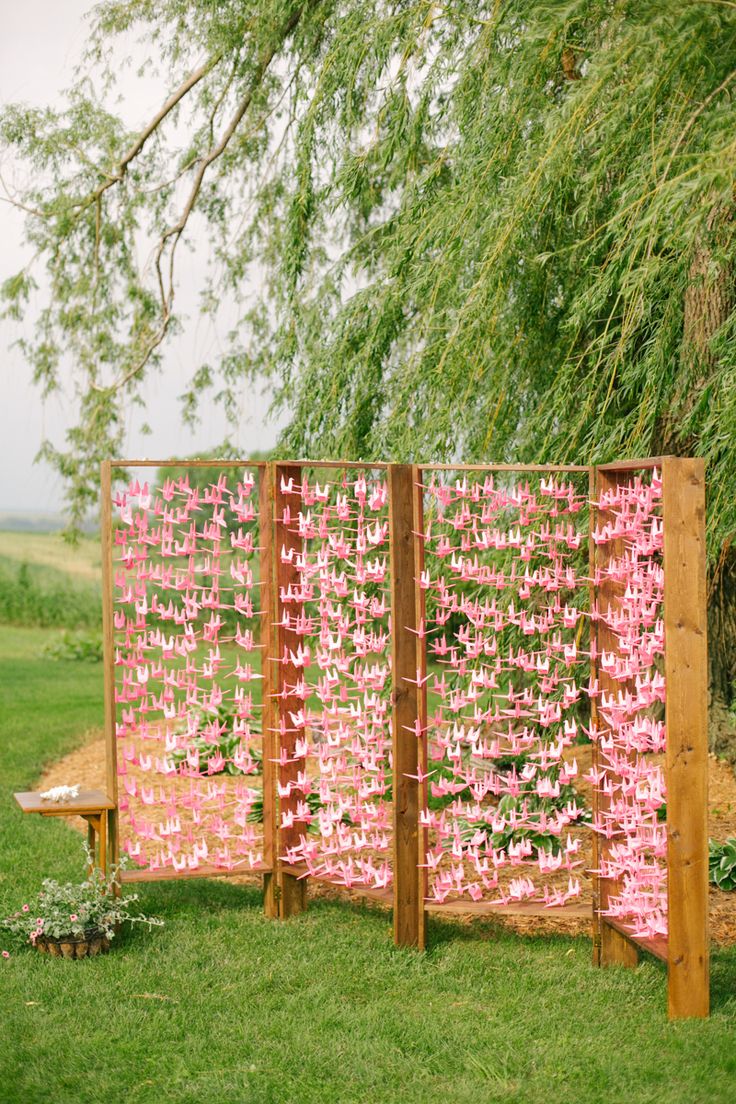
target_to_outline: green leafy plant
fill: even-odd
[[[61,638],[45,646],[42,650],[42,656],[49,659],[93,662],[101,662],[103,657],[102,633],[91,631],[68,631],[63,632]]]
[[[720,889],[726,891],[736,891],[736,837],[732,837],[721,843],[711,840],[709,842],[709,869],[710,881]]]
[[[138,893],[119,897],[119,868],[114,868],[107,876],[96,866],[82,883],[60,883],[52,879],[46,879],[34,903],[24,903],[20,909],[0,922],[0,927],[23,941],[34,945],[39,938],[61,939],[68,936],[73,939],[88,938],[92,935],[103,935],[110,941],[123,923],[144,923],[150,927],[163,925],[163,920],[133,911],[132,907],[138,900]],[[88,863],[91,857],[85,843],[85,851]]]
[[[252,823],[262,823],[264,815],[263,799],[260,795],[254,801],[247,819]],[[315,816],[326,807],[324,803],[316,792],[310,792],[304,798],[311,814]],[[349,814],[344,813],[341,818],[341,823],[348,826],[352,826],[353,822]],[[390,786],[383,796],[383,800],[391,802],[392,798],[392,792]],[[318,825],[313,821],[308,827],[309,832],[318,832]]]
[[[213,738],[203,735],[195,737],[189,741],[186,747],[177,749],[171,753],[171,759],[178,769],[186,762],[187,754],[194,751],[199,753],[200,769],[212,774],[242,775],[246,773],[232,761],[242,746],[241,736],[232,733],[233,715],[231,707],[223,704],[218,710],[216,714],[206,719],[215,720],[223,729],[219,737]],[[262,769],[262,755],[251,748],[250,756],[256,766],[258,774]],[[212,762],[219,756],[225,761],[218,769],[211,769]],[[252,720],[250,724],[251,731],[259,732],[259,724]],[[200,714],[198,727],[206,723],[205,714]]]
[[[245,772],[232,761],[234,754],[241,748],[241,739],[237,736],[228,736],[224,735],[217,741],[211,741],[203,737],[196,737],[189,742],[187,748],[178,749],[171,754],[171,759],[178,768],[185,762],[188,752],[199,751],[200,769],[205,769],[208,773],[215,774],[241,775]],[[210,763],[220,755],[225,761],[219,769],[210,770]],[[258,756],[251,753],[252,757],[257,764],[260,760]]]

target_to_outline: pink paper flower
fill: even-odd
[[[22,911],[24,912],[28,912],[29,910],[29,906],[28,904],[24,904],[22,907]]]
[[[78,920],[78,915],[76,914],[70,914],[70,920],[73,922]]]
[[[10,958],[10,954],[7,950],[3,950],[2,953],[2,957],[6,959]]]

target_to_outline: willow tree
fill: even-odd
[[[181,382],[187,417],[209,387],[226,405],[264,376],[291,417],[280,450],[314,457],[603,461],[625,454],[697,453],[709,462],[713,689],[730,701],[736,669],[736,570],[730,544],[736,527],[734,236],[736,5],[728,0],[267,0],[109,0],[95,8],[87,55],[62,111],[5,108],[0,134],[40,181],[12,199],[24,205],[34,262],[4,284],[8,309],[20,314],[33,288],[34,266],[45,266],[39,322],[25,352],[42,389],[57,386],[62,357],[71,355],[77,374],[79,417],[65,444],[43,448],[69,480],[72,509],[79,513],[95,498],[96,460],[118,447],[122,413],[165,354],[167,336],[177,327],[177,263],[187,239],[198,225],[203,310],[238,309],[224,355]],[[162,67],[170,93],[132,133],[98,95],[115,85],[123,36],[136,32]]]

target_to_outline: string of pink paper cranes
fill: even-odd
[[[259,770],[261,708],[252,690],[260,675],[258,619],[270,615],[300,642],[275,660],[296,675],[293,682],[280,681],[281,700],[300,703],[280,719],[280,735],[290,735],[292,779],[279,785],[282,827],[299,840],[280,856],[288,864],[342,885],[387,886],[391,881],[391,632],[388,486],[382,473],[345,471],[330,480],[283,478],[276,531],[298,539],[276,544],[276,557],[290,566],[294,582],[279,589],[276,612],[262,610],[253,558],[262,543],[254,494],[257,472],[223,473],[203,492],[183,478],[167,480],[157,490],[135,481],[115,497],[115,614],[119,760],[124,851],[148,869],[257,868],[262,860],[262,832],[254,820],[261,792],[248,782]],[[596,504],[605,520],[592,531],[595,543],[610,550],[606,569],[591,580],[587,560],[589,494],[572,479],[541,477],[534,483],[433,474],[422,489],[424,566],[416,581],[424,608],[418,635],[427,660],[416,673],[428,696],[428,716],[415,734],[429,743],[429,803],[421,816],[428,833],[428,899],[533,900],[554,907],[579,895],[586,808],[574,785],[580,780],[575,748],[584,732],[597,747],[597,763],[586,779],[605,797],[592,829],[607,841],[599,873],[618,889],[608,900],[608,915],[624,918],[640,935],[666,931],[665,832],[657,816],[665,798],[662,771],[650,755],[662,750],[665,730],[656,708],[663,699],[660,481],[656,471],[648,483],[636,476]],[[217,743],[226,731],[223,706],[231,713],[232,751],[202,759],[200,745]],[[616,603],[588,607],[590,584],[616,587]],[[593,630],[600,621],[611,631],[615,645],[597,656]],[[592,659],[618,688],[614,694],[586,674]],[[597,709],[597,725],[589,720],[591,701]],[[236,777],[220,773],[232,763]]]

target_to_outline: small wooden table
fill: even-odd
[[[80,816],[88,822],[88,843],[94,864],[96,839],[99,844],[99,857],[98,864],[103,873],[107,873],[107,829],[108,813],[115,808],[115,803],[100,790],[81,791],[76,798],[63,802],[44,800],[39,792],[21,792],[13,794],[23,813],[37,813],[43,816],[52,817]]]

